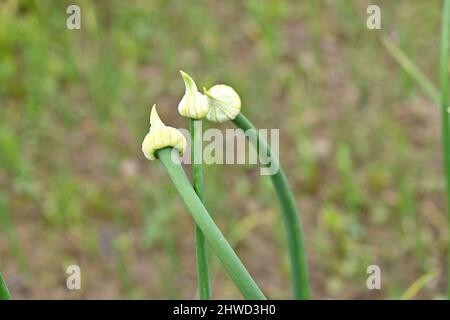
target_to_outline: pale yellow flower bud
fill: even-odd
[[[233,88],[227,85],[219,84],[220,85],[215,85],[208,90],[204,89],[205,95],[207,96],[209,109],[207,115],[206,114],[207,119],[213,122],[223,122],[235,119],[239,113],[241,109],[241,101],[239,96]]]
[[[155,153],[156,151],[166,147],[172,147],[178,150],[181,156],[183,154],[186,148],[187,143],[185,138],[181,132],[177,129],[166,125],[162,122],[156,110],[156,105],[153,105],[150,116],[150,129],[148,134],[146,135],[142,144],[142,150],[146,158],[150,160],[156,160]]]
[[[178,106],[178,110],[181,115],[193,119],[200,119],[206,116],[208,109],[208,103],[207,99],[203,94],[199,92],[195,83],[193,79],[189,75],[182,71],[180,71],[184,81],[186,89],[185,93],[183,97]]]

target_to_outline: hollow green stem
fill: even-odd
[[[216,254],[231,278],[246,299],[259,300],[264,300],[265,297],[253,279],[217,226],[211,217],[192,187],[180,163],[173,162],[171,158],[172,148],[163,148],[155,153],[164,166],[176,188],[197,225],[201,229],[209,244]]]
[[[192,173],[194,190],[201,201],[203,202],[203,181],[202,158],[202,137],[201,120],[189,119],[189,126],[191,138],[191,151]],[[207,255],[206,240],[200,228],[196,224],[195,229],[195,236],[197,267],[198,279],[199,295],[201,300],[209,300],[211,295],[210,290],[210,283],[208,271],[208,262]]]
[[[308,269],[301,222],[294,197],[289,185],[286,176],[277,159],[272,156],[271,150],[264,138],[258,132],[255,139],[251,139],[251,142],[256,143],[257,152],[269,156],[272,167],[280,168],[275,174],[271,175],[272,182],[276,191],[277,196],[282,209],[283,218],[287,236],[291,268],[291,280],[294,299],[308,299],[310,295]],[[240,112],[233,121],[237,126],[245,131],[250,130],[257,132],[253,124]]]
[[[441,126],[442,137],[444,166],[446,181],[447,219],[448,217],[448,231],[450,235],[450,122],[448,108],[449,108],[448,85],[448,59],[450,24],[450,0],[445,0],[444,4],[442,20],[441,35],[440,64],[440,77],[441,95],[440,100],[442,119],[442,128]],[[449,240],[448,257],[448,297],[450,300],[450,242]]]
[[[1,272],[0,273],[0,300],[10,300],[11,298],[11,296],[5,282]]]

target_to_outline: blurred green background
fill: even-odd
[[[149,107],[155,102],[162,119],[172,126],[187,128],[187,121],[178,115],[176,107],[185,90],[178,70],[189,72],[201,87],[223,82],[234,87],[242,97],[244,113],[260,128],[281,128],[281,158],[301,210],[310,265],[313,298],[445,298],[446,285],[446,223],[438,109],[386,51],[378,37],[388,35],[437,83],[441,1],[387,1],[327,0],[313,1],[177,1],[173,0],[35,1],[1,0],[0,9],[0,267],[15,298],[197,298],[194,250],[194,227],[190,217],[159,162],[149,163],[141,153],[141,142],[148,129]],[[269,298],[290,298],[289,267],[283,226],[271,181],[254,166],[205,166],[206,203],[214,218]],[[241,297],[212,252],[210,256],[213,297],[228,299]],[[81,266],[82,290],[67,290],[65,269],[72,263]],[[366,289],[366,268],[373,263],[380,266],[382,273],[382,290]],[[70,3],[81,6],[81,30],[66,29],[66,8]],[[367,5],[379,4],[382,16],[382,30],[366,29]],[[234,127],[230,124],[222,124],[221,129]]]

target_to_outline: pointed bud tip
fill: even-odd
[[[160,118],[158,113],[156,109],[156,105],[155,103],[152,107],[150,115],[150,128],[164,126],[164,124]]]
[[[189,90],[197,91],[197,87],[195,81],[186,73],[182,70],[180,70],[180,74],[182,75],[183,80],[185,84],[186,90],[191,89]]]
[[[154,120],[154,119],[159,118],[159,116],[156,109],[156,104],[155,104],[151,107],[150,118],[150,123],[151,125]]]

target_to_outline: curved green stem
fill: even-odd
[[[200,200],[203,202],[203,181],[202,158],[202,139],[201,120],[189,119],[189,126],[191,138],[191,151],[192,173],[194,189]],[[208,272],[208,262],[207,255],[206,240],[200,228],[196,224],[195,231],[195,236],[197,267],[198,279],[199,295],[201,300],[209,300],[211,295],[210,290],[210,284]]]
[[[11,298],[11,296],[5,282],[1,272],[0,273],[0,300],[10,300]]]
[[[441,95],[440,99],[442,119],[442,125],[441,129],[442,133],[442,141],[444,165],[446,180],[446,193],[447,207],[448,227],[448,231],[450,234],[450,122],[448,109],[449,107],[448,86],[449,82],[448,77],[448,56],[449,44],[450,22],[450,0],[445,0],[444,4],[442,21],[441,36],[440,65],[440,77]],[[450,300],[450,242],[449,240],[448,257],[448,297]]]
[[[299,214],[293,194],[290,188],[285,174],[276,157],[272,157],[271,150],[264,138],[260,136],[251,122],[240,112],[233,121],[237,126],[245,131],[250,130],[256,133],[256,139],[252,139],[252,142],[257,144],[258,155],[261,151],[261,153],[270,157],[271,166],[279,169],[275,174],[271,175],[272,182],[276,191],[282,210],[283,216],[288,242],[291,267],[291,280],[294,299],[308,299],[310,294],[309,289],[309,281],[307,260],[304,243],[302,228]]]
[[[265,297],[253,279],[217,226],[216,225],[192,187],[188,178],[180,163],[175,163],[171,158],[172,148],[163,148],[155,153],[166,169],[171,179],[192,216],[194,220],[203,233],[226,270],[238,288],[246,299],[260,300],[264,300]]]

